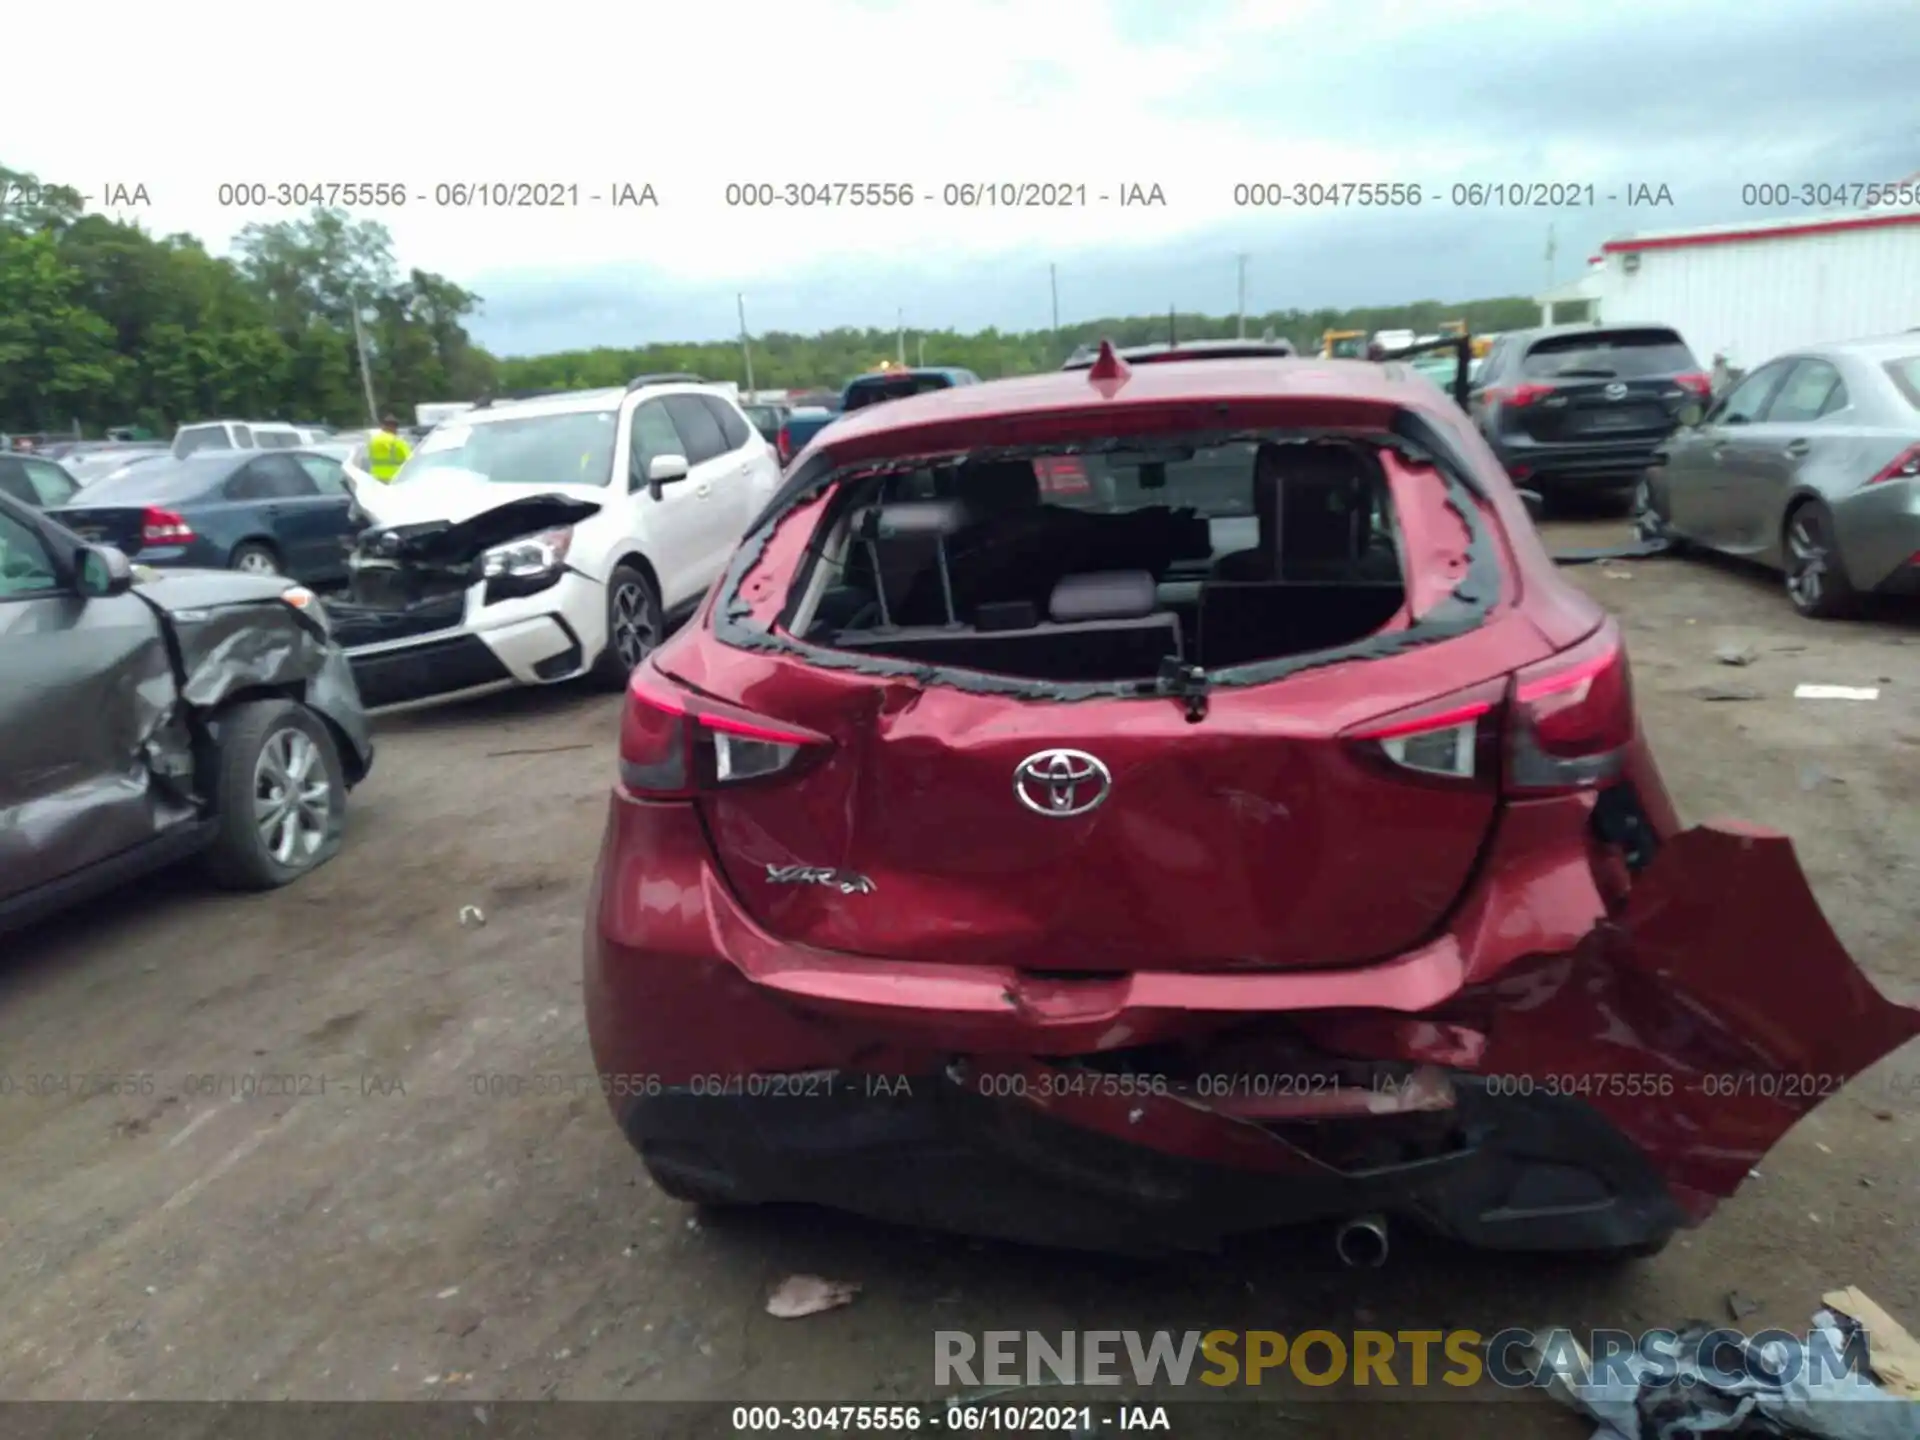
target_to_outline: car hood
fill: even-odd
[[[539,498],[564,497],[593,504],[595,511],[605,503],[606,487],[574,484],[506,484],[489,481],[470,472],[448,469],[401,485],[383,484],[370,478],[354,487],[360,507],[380,526],[409,527],[432,522],[461,523],[514,502]]]
[[[524,536],[575,524],[597,513],[604,507],[599,499],[584,498],[594,492],[578,486],[552,490],[486,485],[487,497],[496,503],[483,508],[454,505],[457,515],[433,515],[430,507],[414,505],[415,519],[405,519],[408,509],[384,506],[375,514],[375,523],[361,533],[355,551],[361,558],[454,567],[468,564],[490,548]],[[511,490],[513,497],[502,500],[502,490]]]
[[[135,591],[153,606],[174,615],[236,604],[250,604],[277,599],[297,583],[283,576],[265,576],[226,570],[181,568],[162,570],[134,563]]]

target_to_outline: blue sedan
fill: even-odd
[[[48,513],[90,542],[113,545],[142,564],[158,567],[227,568],[262,574],[283,574],[313,586],[345,580],[352,538],[366,522],[354,512],[353,496],[338,459],[296,450],[203,451],[182,459],[156,460],[94,483],[74,497],[75,503],[48,508]]]

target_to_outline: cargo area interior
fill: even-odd
[[[1389,486],[1373,447],[1350,441],[1246,441],[1009,459],[962,459],[855,477],[826,527],[816,564],[788,618],[789,631],[812,643],[871,655],[1043,681],[1094,682],[1154,679],[1169,662],[1214,670],[1351,644],[1383,628],[1404,609],[1405,587]]]

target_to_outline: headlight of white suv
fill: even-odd
[[[505,578],[528,579],[546,576],[559,570],[566,558],[573,534],[572,527],[567,527],[520,539],[486,550],[482,557],[482,575],[487,579]]]

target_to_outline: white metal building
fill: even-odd
[[[1648,322],[1676,327],[1703,364],[1722,353],[1735,368],[1751,369],[1779,352],[1807,345],[1920,328],[1920,209],[1842,214],[1623,237],[1608,241],[1586,274],[1539,296],[1543,323],[1555,323],[1555,308],[1577,299],[1593,301],[1592,317],[1609,323]]]

